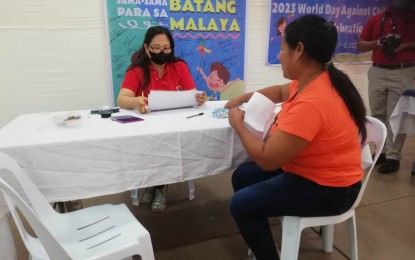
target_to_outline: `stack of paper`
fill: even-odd
[[[148,99],[148,106],[150,111],[180,108],[196,106],[197,104],[195,94],[203,92],[194,90],[182,91],[169,91],[151,90]]]
[[[270,127],[273,122],[276,115],[281,108],[269,99],[260,93],[255,92],[252,96],[247,104],[242,108],[245,112],[245,116],[244,121],[251,131],[260,138],[265,139],[266,136]]]

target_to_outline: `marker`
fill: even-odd
[[[187,119],[192,118],[198,116],[200,116],[204,114],[202,111],[201,113],[193,115],[186,117]]]

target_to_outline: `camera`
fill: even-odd
[[[380,39],[380,44],[382,44],[385,58],[391,59],[396,57],[396,55],[395,51],[400,44],[401,44],[401,40],[399,35],[387,35],[389,36],[385,36]]]

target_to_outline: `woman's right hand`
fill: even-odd
[[[144,102],[143,102],[141,97],[138,97],[138,100],[137,109],[141,114],[145,114],[150,112],[150,110],[149,110],[147,105],[148,101],[148,100],[145,96],[144,98]]]
[[[138,95],[129,89],[125,88],[122,88],[119,93],[117,100],[117,103],[120,108],[133,110],[131,109],[137,109],[140,113],[144,114],[150,112],[150,111],[147,107],[147,102],[148,104],[147,98],[144,96]]]
[[[228,101],[224,106],[224,108],[228,108],[229,109],[241,106],[242,105],[242,101],[241,103],[239,96],[240,97],[239,95],[238,97],[236,97]]]
[[[228,117],[229,124],[234,128],[236,128],[238,124],[242,124],[244,120],[245,115],[245,111],[239,109],[239,107],[234,107],[229,110]]]

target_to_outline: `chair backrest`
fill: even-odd
[[[27,196],[34,210],[40,219],[47,219],[55,216],[60,213],[53,210],[49,203],[44,196],[29,178],[24,172],[14,159],[8,155],[0,151],[0,169],[5,169],[12,173],[16,178],[18,182],[21,186],[24,192]]]
[[[361,189],[357,198],[355,202],[351,208],[356,208],[359,204],[362,198],[370,177],[372,171],[380,155],[382,150],[385,143],[387,133],[386,126],[379,120],[373,117],[367,116],[366,128],[367,132],[367,138],[362,146],[362,150],[371,143],[374,144],[375,150],[375,155],[372,164],[369,169],[362,183]]]
[[[0,153],[0,172],[6,170],[12,172],[16,177],[23,188],[24,192],[31,202],[33,206],[33,208],[29,206],[26,202],[4,179],[0,177],[0,190],[3,194],[6,202],[25,245],[32,257],[36,259],[48,259],[47,255],[51,259],[71,259],[67,253],[50,232],[43,222],[40,220],[41,218],[38,213],[39,210],[53,211],[53,209],[36,187],[25,174],[17,163],[9,156],[1,152]],[[38,238],[32,237],[26,230],[19,215],[16,210],[16,206],[19,209],[36,234]],[[38,210],[34,210],[35,206],[39,207]],[[50,216],[47,212],[43,216]],[[48,219],[44,219],[43,221],[48,221]]]

